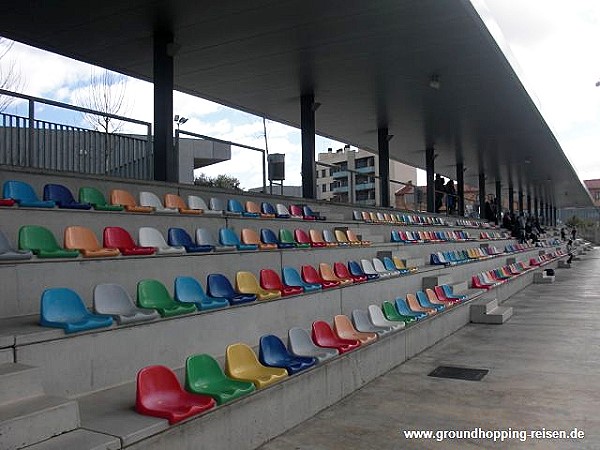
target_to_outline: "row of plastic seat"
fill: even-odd
[[[451,242],[460,242],[464,241],[475,240],[475,238],[471,237],[467,232],[461,231],[413,231],[391,230],[391,242],[406,243],[414,244],[415,243],[428,243]]]
[[[120,255],[149,255],[153,254],[166,255],[218,251],[253,250],[261,250],[297,248],[352,246],[368,246],[371,242],[362,240],[351,230],[310,230],[308,235],[303,229],[296,229],[293,233],[287,229],[279,229],[278,237],[272,230],[265,228],[261,229],[260,236],[254,229],[246,228],[241,230],[240,237],[231,228],[220,228],[218,242],[209,230],[202,228],[195,229],[195,241],[184,228],[173,227],[168,230],[167,240],[158,229],[150,227],[141,227],[138,232],[139,246],[127,231],[120,227],[106,227],[103,232],[103,246],[91,229],[80,226],[70,226],[64,229],[64,248],[60,246],[51,231],[41,226],[25,225],[20,228],[18,242],[20,251],[13,248],[6,237],[0,231],[0,260],[15,260],[31,258],[32,253],[41,258],[69,258],[76,257],[81,253],[83,257],[112,257]]]
[[[492,245],[484,248],[480,247],[475,247],[466,249],[431,253],[430,258],[430,265],[436,265],[452,266],[454,265],[467,263],[499,255],[504,253]]]
[[[480,239],[485,240],[496,240],[507,239],[511,238],[510,233],[506,232],[494,231],[481,231],[480,234]]]
[[[43,201],[39,198],[32,186],[22,181],[10,180],[3,183],[3,198],[0,202],[0,206],[13,206],[15,203],[23,207],[52,208],[56,206],[60,208],[71,209],[88,210],[92,208],[103,211],[126,211],[142,213],[160,212],[164,213],[199,214],[205,213],[221,215],[226,214],[237,215],[245,217],[280,218],[300,218],[306,220],[325,220],[326,218],[313,210],[307,205],[299,205],[291,204],[289,208],[282,204],[274,206],[267,202],[263,202],[260,206],[254,201],[246,201],[244,207],[238,199],[229,199],[225,201],[217,197],[212,197],[207,204],[201,197],[194,195],[189,195],[187,205],[179,195],[170,193],[164,195],[164,202],[154,193],[146,191],[139,192],[139,204],[131,193],[122,189],[111,189],[109,204],[104,195],[97,189],[93,187],[80,187],[79,192],[79,201],[76,201],[68,187],[60,184],[46,184],[43,189]]]
[[[456,226],[459,226],[467,228],[494,228],[496,227],[488,222],[482,222],[470,219],[456,219]]]
[[[401,315],[397,310],[392,320],[385,318],[390,309],[384,304],[384,309],[371,304],[366,311],[357,309],[352,312],[352,321],[345,315],[334,316],[333,326],[324,321],[314,321],[310,335],[305,329],[295,327],[288,330],[287,347],[281,339],[274,335],[263,335],[259,340],[258,358],[251,347],[241,342],[227,346],[224,371],[212,356],[206,354],[192,355],[185,360],[185,390],[180,384],[175,373],[165,366],[148,366],[138,371],[136,393],[136,411],[141,414],[164,418],[173,424],[248,394],[276,383],[338,355],[344,354],[377,340],[379,336],[403,328],[405,323],[414,319]],[[446,303],[437,303],[436,309],[463,301],[466,297],[453,295],[449,287],[437,286]],[[433,297],[439,302],[434,292]],[[422,313],[415,317],[422,318]]]
[[[395,213],[372,212],[353,210],[353,220],[362,221],[369,223],[379,223],[401,225],[412,225],[425,226],[429,225],[434,226],[446,226],[448,225],[446,221],[440,217],[435,217],[417,214]]]

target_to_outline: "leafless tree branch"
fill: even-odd
[[[10,52],[14,46],[14,42],[0,36],[0,88],[6,90],[15,91],[19,91],[23,89],[25,85],[21,70],[17,63],[16,59],[10,57]],[[14,98],[9,96],[0,96],[0,112],[3,112],[14,100]]]

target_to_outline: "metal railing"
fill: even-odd
[[[153,156],[152,127],[151,123],[54,101],[12,92],[0,89],[0,95],[9,96],[28,101],[28,117],[4,113],[0,113],[0,164],[43,169],[148,180],[153,179]],[[77,126],[51,122],[37,118],[35,112],[37,103],[90,115],[99,116],[146,127],[146,135],[108,133]]]

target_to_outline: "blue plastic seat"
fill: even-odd
[[[303,208],[303,215],[306,217],[313,217],[317,220],[326,220],[326,216],[321,216],[319,212],[314,212],[308,205],[304,205]]]
[[[257,250],[259,245],[253,244],[243,244],[233,230],[229,228],[221,228],[219,231],[219,238],[221,245],[226,246],[235,246],[239,250]]]
[[[405,300],[399,297],[395,301],[396,308],[400,314],[405,316],[412,317],[416,319],[422,319],[428,316],[426,313],[413,311],[414,310],[410,309]]]
[[[379,274],[366,274],[359,263],[357,261],[351,260],[349,261],[348,262],[348,269],[351,275],[354,276],[366,276],[368,280],[374,280],[379,278]]]
[[[278,214],[276,208],[271,204],[267,202],[262,202],[261,205],[261,209],[264,214],[273,214],[278,218],[289,218],[289,215],[284,215]]]
[[[437,254],[433,253],[430,256],[430,264],[433,265],[443,265],[443,264],[440,260]]]
[[[291,267],[284,266],[282,269],[282,276],[284,285],[302,287],[305,292],[309,292],[319,290],[323,287],[319,284],[308,283],[304,281],[300,275],[297,270]]]
[[[79,295],[71,289],[65,288],[52,288],[44,291],[41,298],[40,325],[50,327],[63,328],[66,333],[71,333],[93,329],[108,327],[112,325],[113,321],[112,317],[92,314],[88,311]]]
[[[383,262],[385,269],[391,272],[401,273],[405,273],[408,271],[404,270],[398,270],[395,265],[392,259],[391,258],[386,256],[387,257],[383,257]]]
[[[168,233],[168,244],[171,246],[184,246],[187,253],[209,252],[213,250],[213,246],[209,245],[200,245],[195,243],[192,239],[190,235],[183,228],[169,228]]]
[[[416,292],[416,296],[419,303],[422,307],[427,308],[434,308],[439,311],[441,311],[445,309],[445,305],[434,304],[430,302],[426,294],[421,290],[420,290]]]
[[[260,213],[254,213],[246,211],[245,209],[239,201],[235,199],[229,199],[228,202],[228,213],[239,214],[240,214],[244,217],[260,217]]]
[[[290,376],[315,365],[317,361],[314,357],[307,357],[295,356],[289,352],[280,338],[274,335],[265,335],[260,338],[259,347],[259,361],[265,366],[285,368]]]
[[[198,309],[202,311],[226,307],[229,307],[229,301],[225,298],[213,297],[206,294],[198,281],[192,277],[184,276],[180,276],[175,279],[174,286],[174,296],[177,301],[184,303],[194,303]]]
[[[21,207],[54,208],[55,202],[50,200],[48,201],[44,201],[40,200],[30,184],[21,181],[9,180],[3,184],[3,198],[8,199],[12,199],[17,202]]]
[[[80,203],[75,200],[70,190],[66,186],[59,184],[45,184],[43,192],[44,201],[54,201],[59,208],[70,209],[89,210],[92,206],[88,203]]]
[[[294,244],[290,243],[284,243],[279,240],[274,232],[270,229],[263,228],[260,232],[261,236],[261,241],[265,244],[276,244],[279,249],[283,249],[294,248]]]
[[[225,299],[232,305],[236,305],[251,302],[256,300],[256,295],[252,294],[240,294],[236,292],[228,279],[223,274],[209,274],[207,278],[207,290],[209,296]]]
[[[399,233],[397,230],[392,230],[391,233],[391,242],[404,242]]]

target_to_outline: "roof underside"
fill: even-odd
[[[468,0],[335,0],[325,1],[311,0],[222,0],[218,2],[115,0],[105,0],[86,10],[79,1],[44,2],[29,0],[4,5],[0,21],[0,34],[33,45],[152,82],[153,33],[158,23],[171,29],[180,48],[175,57],[175,89],[296,126],[300,123],[300,95],[314,90],[315,101],[321,104],[315,116],[319,134],[377,152],[377,128],[387,126],[391,135],[390,152],[392,158],[423,169],[425,162],[425,147],[432,145],[436,148],[436,171],[456,179],[456,161],[465,163],[465,182],[477,186],[480,170],[487,174],[487,192],[495,192],[494,181],[499,178],[506,189],[510,179],[516,191],[520,189],[557,206],[591,206],[591,199],[546,123]],[[441,85],[438,91],[428,86],[432,74],[439,75]]]

